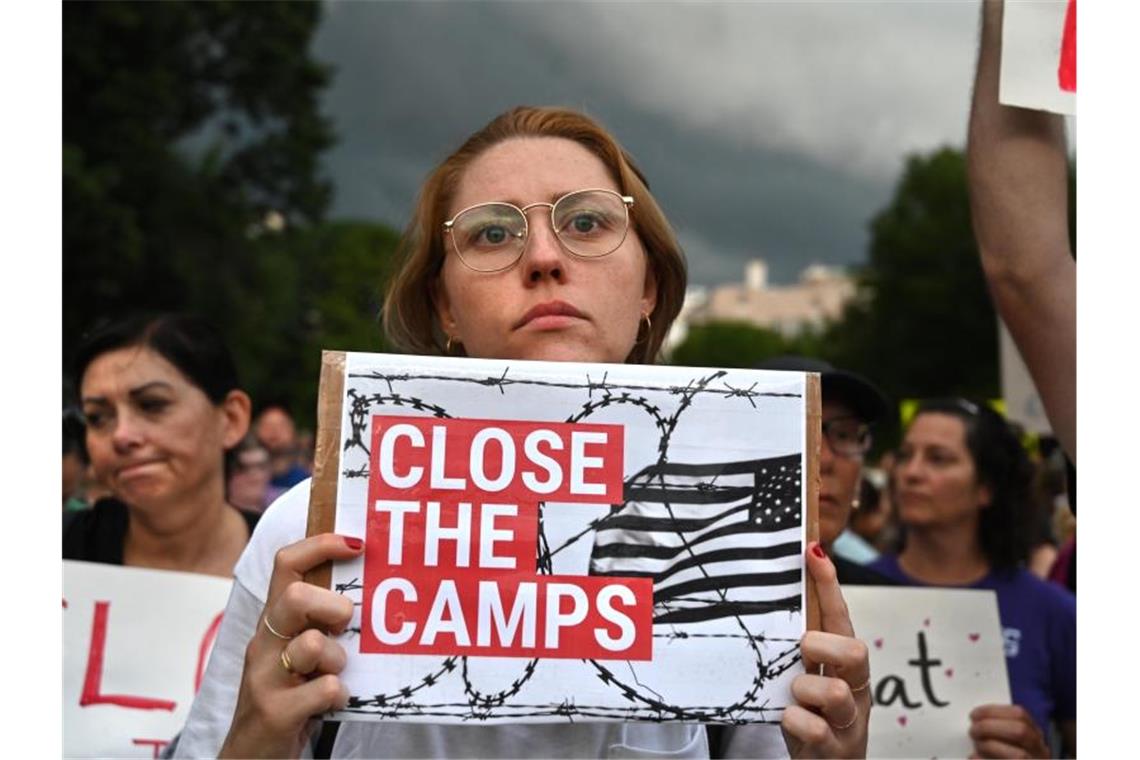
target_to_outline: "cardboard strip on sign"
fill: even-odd
[[[805,380],[805,391],[806,425],[805,432],[806,490],[805,521],[806,539],[808,543],[819,540],[818,502],[820,482],[819,464],[821,440],[821,398],[820,375],[816,373],[807,373]],[[820,626],[820,614],[818,594],[814,580],[805,567],[806,625],[807,630],[818,630]]]
[[[323,351],[319,384],[317,418],[317,429],[306,535],[311,536],[334,531],[340,462],[341,422],[345,366],[345,353],[336,351]],[[325,563],[307,572],[304,579],[307,583],[331,589],[331,563]]]

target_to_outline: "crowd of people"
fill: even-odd
[[[339,677],[346,654],[328,633],[345,629],[353,607],[343,596],[302,582],[304,573],[326,562],[356,557],[363,549],[362,536],[304,535],[312,457],[287,408],[266,402],[253,420],[253,402],[242,389],[219,331],[200,318],[184,315],[125,320],[96,330],[86,338],[74,367],[80,410],[64,414],[64,558],[159,569],[175,569],[234,578],[232,591],[201,687],[179,739],[169,748],[178,757],[297,757],[315,751],[337,757],[856,757],[865,755],[872,706],[868,647],[856,637],[843,596],[845,584],[988,588],[997,594],[1013,703],[980,705],[971,714],[969,734],[979,757],[1074,755],[1076,748],[1075,492],[1063,488],[1075,475],[1075,345],[1065,287],[1064,146],[1055,118],[997,104],[996,79],[1001,7],[987,4],[970,127],[971,191],[974,223],[993,296],[1036,378],[1063,452],[1034,461],[1011,425],[981,399],[925,399],[906,423],[900,446],[871,463],[876,428],[897,412],[872,380],[808,357],[773,357],[759,369],[819,372],[822,395],[818,542],[805,547],[804,566],[818,589],[822,623],[799,643],[804,661],[814,666],[794,679],[780,725],[706,727],[672,722],[443,726],[417,723],[320,723],[319,716],[346,704]],[[619,142],[593,119],[567,109],[518,107],[498,116],[476,132],[426,178],[384,302],[384,326],[389,339],[403,351],[452,356],[652,364],[680,308],[686,284],[685,257],[646,180]],[[1068,463],[1069,480],[1057,476],[1058,463]],[[1055,330],[1028,329],[1027,324],[1059,325]]]

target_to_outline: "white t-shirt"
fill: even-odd
[[[707,735],[702,725],[671,723],[618,723],[516,724],[481,726],[463,726],[383,722],[345,722],[341,723],[332,752],[333,758],[524,758],[543,757],[644,758],[709,758]],[[279,549],[305,537],[310,481],[306,480],[285,493],[265,512],[235,568],[234,584],[204,677],[172,756],[177,757],[216,757],[230,728],[242,673],[246,646],[254,632],[264,606],[275,555]],[[787,757],[787,751],[778,725],[758,725],[734,730],[729,745],[730,757]]]

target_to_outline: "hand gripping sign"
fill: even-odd
[[[551,722],[571,720],[777,722],[789,701],[789,680],[800,670],[798,648],[808,603],[802,556],[809,531],[818,435],[818,378],[798,373],[448,359],[326,352],[323,362],[316,464],[310,502],[309,534],[329,531],[365,537],[365,555],[310,579],[352,598],[358,612],[341,642],[350,656],[342,677],[352,697],[338,719],[437,722]]]

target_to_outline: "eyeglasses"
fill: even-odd
[[[536,202],[520,208],[507,202],[492,202],[479,204],[463,209],[452,219],[443,223],[443,231],[450,234],[454,248],[462,263],[477,272],[498,272],[512,267],[522,256],[529,233],[527,213],[532,208],[549,207],[552,228],[562,246],[572,255],[586,259],[603,257],[615,251],[625,241],[629,225],[629,210],[635,199],[607,189],[585,189],[569,193],[553,203]]]
[[[869,426],[856,417],[850,416],[844,416],[831,419],[822,423],[822,431],[832,451],[837,455],[852,458],[860,457],[868,451],[872,444],[871,432]]]

